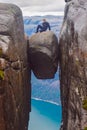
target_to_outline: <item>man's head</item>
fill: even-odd
[[[43,22],[46,22],[46,19],[43,19]]]

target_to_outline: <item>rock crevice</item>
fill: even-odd
[[[53,78],[55,73],[56,73],[58,65],[58,42],[57,38],[54,33],[50,31],[36,34],[26,41],[24,37],[24,32],[22,14],[20,10],[17,6],[10,4],[0,4],[0,130],[28,130],[29,113],[31,110],[31,69],[32,69],[37,77],[38,78],[44,79],[49,78]]]
[[[0,130],[27,130],[28,128],[29,113],[31,110],[31,82],[30,84],[31,76],[31,69],[32,69],[37,78],[44,79],[53,78],[57,70],[58,64],[58,59],[60,62],[60,81],[62,106],[63,124],[61,128],[63,130],[83,130],[87,128],[87,2],[84,0],[65,0],[66,4],[65,13],[63,24],[61,29],[59,41],[59,46],[56,36],[50,31],[45,32],[36,34],[29,38],[29,44],[25,42],[24,36],[24,32],[22,14],[20,10],[17,6],[9,4],[0,4]]]

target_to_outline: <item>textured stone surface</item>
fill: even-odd
[[[37,78],[43,79],[52,78],[53,78],[55,73],[56,73],[58,65],[58,42],[57,38],[54,33],[50,31],[48,31],[44,32],[35,34],[34,35],[30,37],[29,42],[29,52],[30,64],[33,71]]]
[[[72,0],[71,2],[67,2],[65,10],[65,13],[63,25],[60,34],[60,38],[59,42],[60,48],[60,66],[61,72],[60,70],[61,86],[61,95],[63,111],[63,126],[62,130],[84,130],[85,127],[87,127],[87,111],[83,109],[83,103],[84,99],[87,99],[87,0]]]
[[[17,6],[8,4],[0,4],[0,51],[0,71],[1,69],[4,73],[4,79],[0,79],[0,130],[27,130],[28,125],[28,121],[30,108],[29,104],[30,100],[30,85],[29,81],[30,77],[30,72],[28,67],[27,48],[27,44],[25,43],[24,36],[24,30],[23,25],[22,14],[20,10]]]

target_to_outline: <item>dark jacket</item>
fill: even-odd
[[[50,26],[48,22],[44,22],[42,23],[43,27],[43,31],[46,31],[47,29],[51,30]]]
[[[38,32],[42,32],[47,30],[47,29],[51,30],[50,26],[48,22],[43,22],[42,25],[38,25],[37,27],[36,34]]]

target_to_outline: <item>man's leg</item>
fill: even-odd
[[[43,28],[40,24],[39,26],[38,24],[36,32],[39,32],[40,30],[40,33]]]

